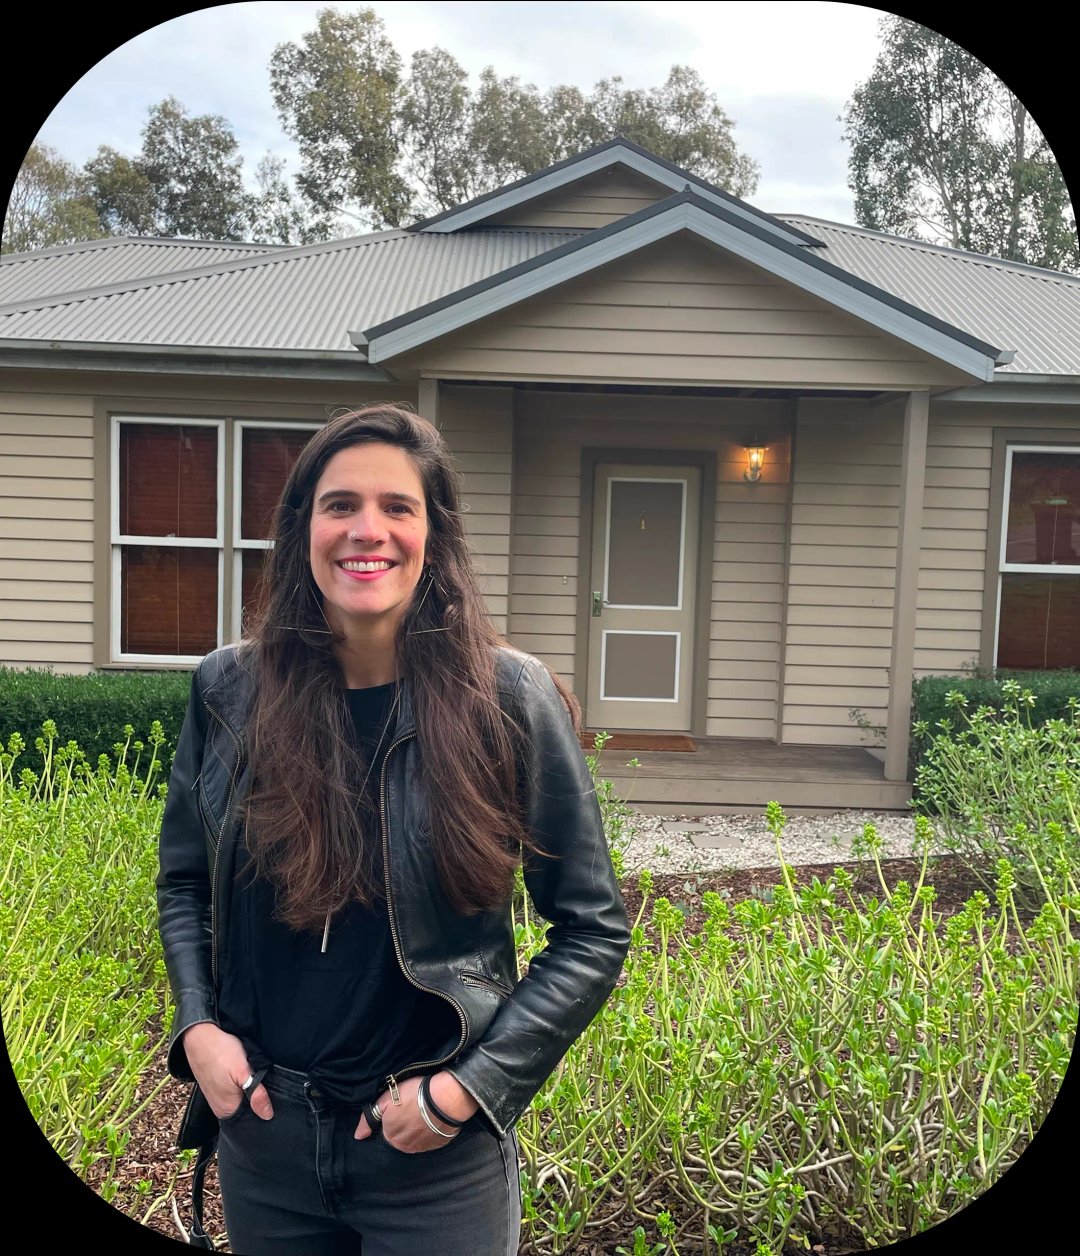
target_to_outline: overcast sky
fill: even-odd
[[[375,8],[405,63],[415,50],[439,45],[454,54],[474,81],[487,64],[545,89],[561,81],[589,89],[600,78],[620,75],[627,86],[647,88],[661,84],[673,63],[696,67],[733,121],[738,148],[756,160],[762,173],[753,203],[765,211],[803,213],[839,221],[853,221],[840,114],[855,85],[869,75],[877,50],[876,26],[883,11],[857,4],[649,0],[633,3],[423,2],[372,0],[366,5],[339,2],[337,9]],[[169,20],[135,37],[102,59],[65,94],[37,137],[80,165],[103,143],[133,155],[150,106],[172,94],[192,113],[224,115],[236,134],[250,179],[259,158],[268,150],[286,157],[290,174],[300,169],[293,147],[281,128],[270,96],[268,63],[276,43],[298,40],[314,26],[323,1],[279,0],[210,6]]]

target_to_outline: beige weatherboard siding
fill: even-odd
[[[887,706],[897,539],[900,463],[904,398],[882,405],[807,398],[799,400],[792,493],[789,581],[785,641],[782,737],[783,743],[882,746],[882,736],[865,734],[849,714],[856,707],[872,725],[884,726]]]
[[[595,229],[609,224],[658,202],[671,194],[669,189],[622,165],[616,165],[581,179],[568,186],[560,188],[525,204],[495,215],[485,222],[486,226]]]
[[[416,388],[390,384],[360,386],[291,381],[269,382],[95,373],[12,371],[0,373],[0,663],[18,667],[52,666],[59,672],[83,673],[109,664],[109,610],[110,584],[108,424],[112,413],[157,417],[219,417],[323,422],[338,407],[381,400],[416,402]],[[125,663],[129,668],[164,665]]]
[[[989,425],[963,422],[963,417],[936,412],[931,401],[915,639],[915,675],[959,673],[962,668],[979,662],[986,546],[990,499],[990,472],[993,437]]]
[[[716,478],[712,497],[703,487],[702,504],[707,545],[699,560],[708,566],[708,595],[695,651],[704,693],[696,696],[692,722],[698,735],[772,738],[776,736],[789,448],[790,404],[654,395],[590,395],[586,393],[521,391],[515,394],[515,489],[510,591],[510,637],[519,646],[544,658],[582,697],[586,690],[585,677],[576,673],[585,660],[577,636],[588,558],[588,541],[581,541],[582,450],[591,449],[598,460],[609,447],[616,462],[632,449],[647,463],[650,451],[663,451],[676,461],[682,451],[706,452]],[[755,485],[743,481],[745,439],[755,430],[769,447],[763,480]]]
[[[968,375],[738,258],[686,233],[679,233],[456,331],[393,360],[392,370],[403,378],[416,371],[450,377],[474,376],[512,380],[592,380],[624,383],[862,388],[951,387],[971,382]]]
[[[773,441],[765,458],[774,478],[749,484],[741,478],[747,461],[739,443],[729,442],[718,479],[715,507],[709,645],[707,736],[776,739],[780,672],[779,659],[786,551],[785,536],[789,491],[789,447],[786,441]]]
[[[974,662],[992,666],[996,615],[997,553],[991,522],[1001,517],[1001,488],[992,484],[994,443],[1075,444],[1080,450],[1080,407],[1000,405],[941,401],[931,408],[927,461],[927,484],[916,627],[915,675],[955,673]],[[986,611],[988,597],[994,607],[988,617]]]
[[[783,742],[883,746],[881,736],[861,731],[849,713],[857,708],[871,725],[884,726],[887,711],[896,554],[904,398],[878,406],[809,399],[800,401],[792,501],[791,557],[786,628]],[[991,467],[995,426],[1018,432],[1061,427],[1062,407],[1022,407],[930,401],[915,622],[914,675],[956,674],[976,663],[991,664],[990,644],[983,644],[988,525],[991,512]]]
[[[49,391],[29,393],[12,389],[7,379],[0,381],[0,663],[17,667],[54,667],[59,671],[86,673],[92,666],[94,573],[93,552],[93,406],[90,398]]]
[[[438,392],[437,421],[461,475],[465,528],[489,612],[499,633],[507,633],[510,574],[511,485],[513,452],[513,394],[510,388],[473,388],[441,385]]]

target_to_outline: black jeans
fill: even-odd
[[[218,1169],[226,1227],[234,1256],[437,1256],[515,1256],[518,1248],[521,1206],[515,1137],[500,1139],[475,1115],[445,1147],[411,1155],[394,1149],[380,1133],[359,1142],[354,1136],[362,1108],[327,1104],[305,1074],[273,1066],[264,1079],[275,1109],[268,1123],[252,1113],[246,1097],[237,1112],[221,1121],[218,1149]]]

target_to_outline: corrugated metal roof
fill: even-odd
[[[259,256],[231,244],[198,246],[181,240],[143,250],[126,241],[110,259],[88,260],[98,249],[52,250],[53,264],[33,285],[38,297],[22,296],[23,308],[13,309],[6,290],[0,313],[0,340],[51,340],[100,344],[278,350],[353,351],[348,332],[368,329],[582,236],[582,230],[476,229],[449,234],[392,231],[314,246],[270,249]],[[998,374],[1080,375],[1080,278],[795,214],[775,217],[808,230],[828,246],[808,251],[985,341],[1016,352],[1016,358]],[[129,274],[109,284],[105,263],[129,267]],[[161,258],[186,267],[166,274]],[[62,301],[49,301],[48,290],[65,293]],[[97,292],[73,291],[84,280]],[[50,259],[42,256],[33,267],[43,267]]]
[[[27,297],[99,287],[141,277],[224,263],[276,250],[283,246],[177,240],[161,240],[118,237],[0,257],[0,304],[8,304]]]
[[[813,251],[820,257],[990,343],[1017,351],[1014,361],[997,369],[997,374],[1047,374],[1080,375],[1080,277],[808,217],[796,215],[776,215],[784,221],[807,228],[824,241],[828,248]]]
[[[210,274],[204,269],[119,285],[115,291],[51,302],[48,296],[18,311],[0,312],[0,338],[142,345],[203,346],[243,349],[354,350],[348,333],[377,323],[537,255],[581,234],[573,231],[516,231],[503,229],[442,236],[389,232],[246,260]]]

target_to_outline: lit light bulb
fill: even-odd
[[[763,467],[764,457],[767,447],[757,446],[746,446],[748,465],[744,475],[744,481],[755,482],[760,479]]]

